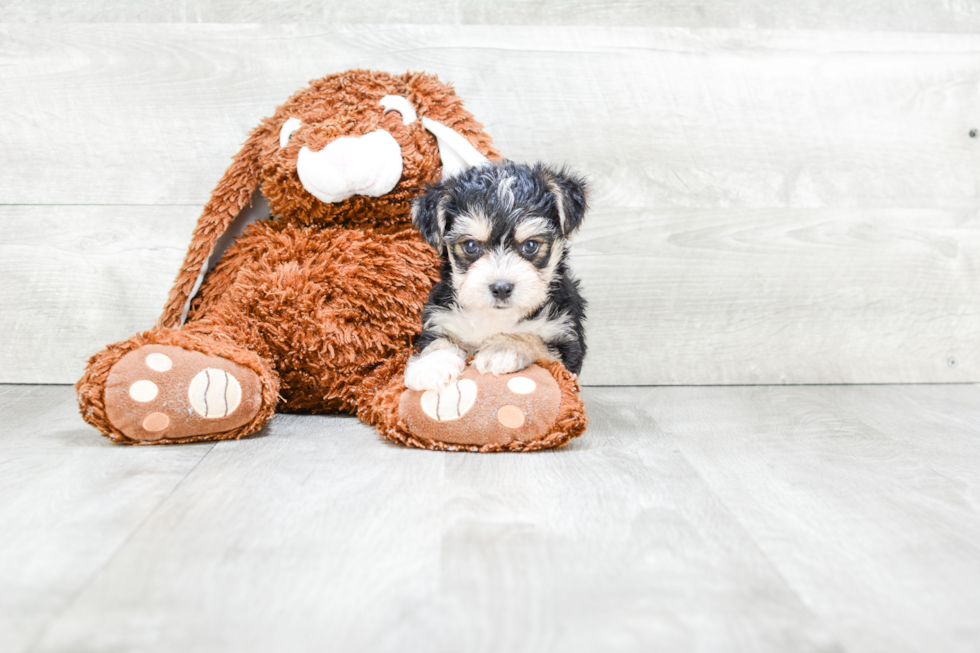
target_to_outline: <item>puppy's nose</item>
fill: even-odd
[[[501,281],[498,281],[491,284],[490,287],[491,292],[496,299],[500,300],[508,298],[511,294],[514,287],[513,283]]]

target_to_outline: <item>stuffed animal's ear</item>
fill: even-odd
[[[442,202],[444,190],[441,184],[436,184],[428,187],[424,194],[413,201],[412,206],[412,223],[420,232],[423,238],[441,255],[444,247],[444,238],[446,223],[445,212]]]
[[[563,168],[556,170],[544,168],[543,173],[548,187],[555,199],[555,209],[561,230],[566,237],[571,236],[579,227],[584,217],[587,207],[588,186],[585,179]]]
[[[442,162],[442,178],[447,179],[465,169],[483,162],[500,158],[499,152],[493,147],[492,140],[485,132],[483,127],[463,106],[463,102],[456,94],[452,87],[439,81],[437,76],[420,73],[406,73],[403,79],[408,89],[410,97],[417,108],[423,126],[436,137]]]
[[[216,243],[243,209],[250,204],[253,192],[258,187],[260,172],[259,156],[261,139],[267,135],[265,125],[260,125],[251,134],[215,188],[200,217],[194,230],[191,243],[171,291],[163,313],[157,323],[164,327],[177,327],[185,321],[192,301],[208,270],[208,264]]]
[[[424,127],[436,137],[442,163],[442,179],[447,179],[471,167],[487,162],[488,158],[459,133],[441,123],[423,116],[422,121]]]

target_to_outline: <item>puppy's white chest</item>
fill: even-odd
[[[510,310],[474,311],[465,311],[454,311],[442,325],[446,334],[459,343],[471,349],[477,349],[490,337],[497,334],[516,332],[521,317]]]

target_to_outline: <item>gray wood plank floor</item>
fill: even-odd
[[[143,448],[113,446],[80,421],[69,386],[0,386],[0,651],[731,651],[976,651],[980,646],[980,392],[976,385],[585,388],[592,424],[586,435],[562,450],[524,455],[439,454],[393,447],[353,418],[278,415],[260,437],[238,442]]]

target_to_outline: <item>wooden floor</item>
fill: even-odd
[[[592,424],[588,434],[559,451],[512,455],[439,454],[389,445],[353,418],[279,415],[260,437],[238,442],[140,448],[112,445],[80,421],[71,387],[6,385],[0,396],[0,651],[399,651],[883,651],[975,651],[980,649],[980,388],[975,385],[585,388]]]

